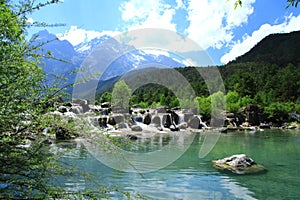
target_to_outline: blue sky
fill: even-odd
[[[61,38],[69,41],[74,45],[87,41],[105,34],[113,36],[122,32],[147,28],[167,29],[182,34],[196,42],[197,44],[207,51],[215,64],[220,65],[234,59],[248,51],[258,42],[266,36],[272,33],[283,33],[300,30],[300,8],[291,7],[286,9],[286,0],[243,0],[243,6],[234,10],[234,0],[123,0],[63,0],[61,3],[44,8],[30,16],[29,21],[42,21],[50,24],[55,23],[63,23],[67,25],[56,28],[48,28],[48,31],[55,34]],[[43,28],[33,28],[29,31],[29,35],[41,30]]]

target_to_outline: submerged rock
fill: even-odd
[[[239,154],[237,155],[233,155],[229,157],[222,159],[213,161],[214,167],[218,168],[216,169],[226,170],[230,171],[236,174],[251,174],[266,171],[266,170],[263,166],[256,163],[255,163],[253,159],[244,154]]]

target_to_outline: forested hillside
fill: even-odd
[[[295,50],[300,48],[300,32],[295,32],[288,34],[274,34],[267,37],[260,42],[249,52],[226,65],[217,67],[221,74],[225,86],[226,94],[223,94],[227,101],[227,111],[232,112],[236,112],[243,107],[249,104],[254,104],[260,107],[264,108],[265,112],[269,117],[278,118],[280,115],[295,111],[300,112],[300,78],[300,57],[299,52]],[[131,104],[139,104],[144,107],[164,105],[172,108],[180,105],[178,100],[171,90],[165,87],[154,84],[149,84],[135,90],[131,98]],[[209,94],[207,87],[201,76],[201,70],[208,70],[208,67],[187,67],[175,69],[182,74],[190,84],[194,90],[200,107],[200,114],[209,117],[210,113],[210,108],[211,96],[216,94]],[[104,101],[109,100],[109,93],[105,93],[99,101]],[[106,91],[111,91],[113,87],[106,87]],[[119,79],[114,79],[114,81],[109,81],[111,85]]]

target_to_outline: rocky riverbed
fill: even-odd
[[[169,109],[165,107],[160,107],[153,109],[143,109],[138,106],[134,106],[129,109],[125,110],[119,107],[113,107],[108,103],[103,103],[100,105],[91,105],[88,100],[78,99],[72,102],[59,104],[56,110],[50,114],[58,115],[64,118],[68,118],[76,120],[80,119],[84,119],[84,123],[79,126],[87,126],[102,130],[104,133],[114,135],[127,135],[130,139],[134,138],[138,135],[179,131],[195,132],[211,130],[224,132],[245,130],[250,131],[262,130],[272,128],[272,125],[268,123],[262,123],[263,117],[256,113],[253,110],[259,111],[253,107],[255,106],[249,106],[246,108],[244,113],[234,114],[225,112],[223,120],[224,124],[223,127],[210,127],[208,122],[204,122],[201,116],[196,113],[192,110],[176,109]],[[62,127],[56,134],[58,139],[64,139],[64,131]],[[297,123],[286,125],[286,128],[295,128],[299,129],[299,124]]]

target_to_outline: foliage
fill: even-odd
[[[62,126],[70,132],[75,131],[72,121],[64,122],[59,118],[45,114],[54,109],[54,105],[61,96],[62,89],[53,86],[49,87],[45,84],[45,75],[42,69],[39,67],[41,58],[48,55],[39,55],[41,44],[35,45],[25,40],[25,34],[28,27],[26,15],[45,6],[58,2],[58,0],[52,0],[45,3],[40,3],[35,6],[33,1],[25,0],[19,5],[14,5],[9,1],[0,1],[0,8],[0,103],[0,186],[0,199],[45,199],[85,197],[107,197],[106,192],[100,190],[95,194],[84,192],[80,194],[64,191],[63,188],[51,186],[50,183],[53,178],[60,175],[73,174],[73,169],[62,169],[58,162],[59,155],[57,156],[50,152],[48,144],[52,136],[44,131],[46,127],[53,127],[49,134],[54,134],[56,126]]]
[[[116,83],[115,84],[112,92],[111,99],[112,104],[116,106],[119,106],[124,109],[129,107],[129,102],[131,94],[131,90],[128,86],[124,80],[122,80]]]
[[[210,96],[208,97],[198,97],[196,98],[199,104],[199,114],[202,115],[205,120],[208,120],[210,118],[211,114],[211,98]]]
[[[111,102],[112,94],[109,92],[105,92],[101,95],[100,99],[100,103],[109,102]]]
[[[276,102],[272,102],[272,103],[264,108],[265,112],[272,120],[273,121],[278,123],[287,122],[289,117],[288,113],[290,113],[294,112],[296,108],[295,109],[295,104],[291,102],[285,103]]]
[[[40,55],[35,54],[37,48],[25,42],[26,17],[23,15],[35,8],[29,9],[32,4],[29,0],[25,2],[17,9],[6,1],[0,3],[0,68],[0,99],[0,160],[1,164],[0,171],[0,182],[2,185],[0,198],[29,198],[34,196],[45,197],[50,190],[46,182],[46,178],[50,175],[53,168],[53,163],[48,152],[44,150],[44,141],[48,140],[41,133],[39,123],[44,113],[48,112],[51,108],[48,103],[54,99],[53,88],[49,89],[44,87],[44,74],[42,69],[38,67]]]

